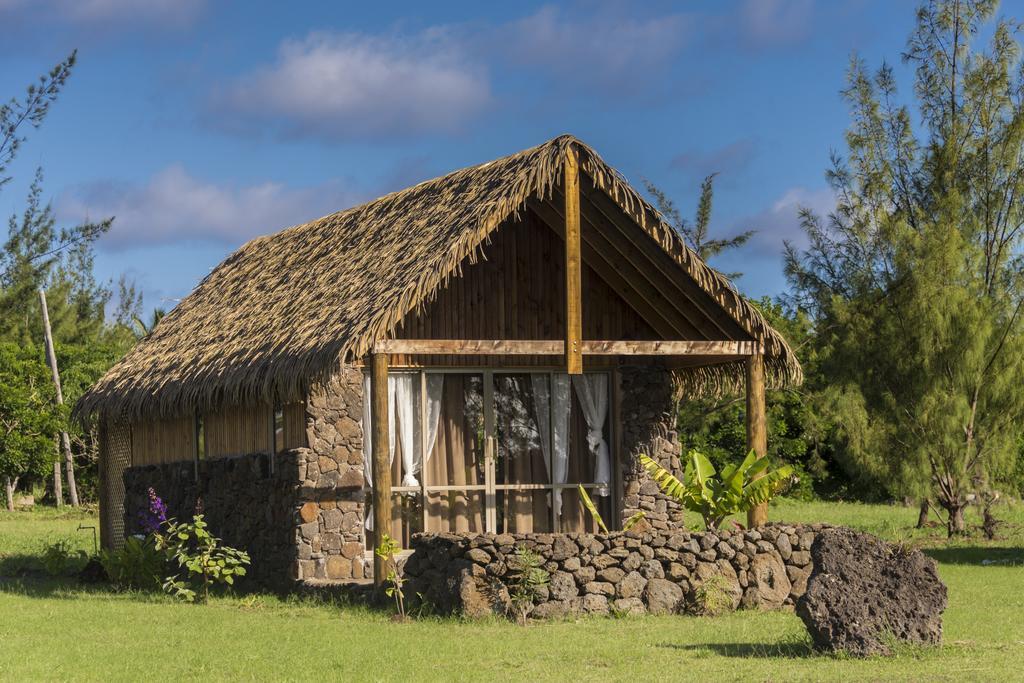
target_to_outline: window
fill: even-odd
[[[198,461],[206,459],[206,451],[204,425],[203,417],[201,413],[197,413],[195,417],[195,450],[194,457],[196,478],[198,479],[199,468]]]

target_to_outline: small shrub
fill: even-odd
[[[716,616],[730,610],[733,604],[732,599],[728,591],[728,583],[723,575],[714,575],[707,578],[696,588],[690,610],[695,614],[706,616]]]
[[[403,588],[404,580],[397,568],[395,554],[401,550],[395,540],[386,533],[382,533],[380,542],[374,553],[385,561],[388,572],[385,580],[388,585],[385,589],[385,594],[395,600],[397,617],[403,621],[406,617]]]
[[[550,577],[549,573],[543,569],[544,560],[540,555],[522,545],[519,545],[508,567],[507,581],[510,591],[511,610],[518,623],[525,624],[528,615],[533,606],[533,602],[541,588],[549,583]]]
[[[57,576],[69,574],[79,571],[88,560],[88,555],[85,551],[80,549],[76,550],[72,542],[66,538],[45,545],[42,554],[42,564],[47,573],[52,576]]]
[[[191,522],[181,523],[170,521],[166,523],[166,533],[154,535],[157,548],[164,551],[173,563],[186,572],[181,579],[177,573],[164,579],[163,590],[188,602],[194,602],[198,596],[203,603],[207,602],[211,585],[234,585],[235,578],[246,575],[246,565],[250,565],[250,556],[244,551],[221,545],[220,540],[209,532],[202,514],[196,514]]]
[[[125,589],[159,590],[167,568],[166,556],[157,545],[154,537],[128,536],[120,549],[114,550],[100,549],[99,560],[111,582],[118,588]]]

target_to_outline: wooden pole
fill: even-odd
[[[582,347],[581,282],[581,257],[580,234],[581,228],[579,178],[579,165],[576,151],[571,145],[566,151],[564,175],[565,203],[564,207],[565,223],[566,320],[565,359],[568,374],[581,374],[583,370]]]
[[[746,364],[746,421],[748,449],[752,449],[758,458],[766,457],[767,451],[766,410],[765,397],[764,356],[760,354],[748,356]],[[748,511],[747,523],[748,529],[764,525],[767,521],[767,504],[761,504]]]
[[[391,471],[389,454],[390,448],[388,422],[388,355],[375,352],[372,356],[371,387],[371,399],[372,469],[372,500],[375,541],[378,545],[384,534],[389,533],[391,518]],[[379,587],[386,579],[388,568],[386,559],[374,553],[374,584]]]
[[[53,345],[51,327],[48,315],[48,309],[45,290],[40,289],[39,293],[43,320],[46,351],[47,357],[56,391],[57,404],[63,406],[62,388]],[[70,501],[72,506],[77,507],[79,503],[75,478],[73,460],[70,444],[69,436],[66,430],[60,430],[60,445],[63,451]],[[62,505],[62,494],[60,490],[59,473],[59,464],[55,466],[55,496],[58,501],[58,506]]]

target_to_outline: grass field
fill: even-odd
[[[916,510],[889,506],[781,501],[772,511],[773,519],[842,523],[918,546],[940,561],[940,575],[949,588],[949,605],[944,618],[945,643],[939,648],[905,648],[892,657],[858,660],[812,653],[802,622],[792,613],[739,612],[715,619],[692,617],[593,618],[520,627],[502,621],[468,622],[433,618],[395,624],[383,614],[356,607],[262,595],[215,599],[207,606],[183,605],[161,595],[121,594],[42,576],[39,556],[44,542],[70,538],[81,549],[92,550],[91,530],[77,531],[79,524],[96,524],[90,514],[45,511],[0,514],[0,680],[258,679],[263,680],[331,679],[382,680],[545,680],[584,678],[592,680],[1021,680],[1024,672],[1024,510],[1001,508],[1000,516],[1008,521],[1000,541],[986,542],[977,537],[947,544],[940,529],[914,531]]]

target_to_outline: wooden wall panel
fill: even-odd
[[[286,449],[299,448],[307,447],[305,404],[300,402],[289,404],[283,406],[284,427],[284,445]]]
[[[189,417],[137,422],[131,424],[132,466],[193,460],[195,449],[194,419]]]
[[[400,324],[394,337],[413,339],[563,339],[565,327],[565,309],[564,244],[560,237],[528,210],[522,220],[499,228],[485,248],[483,261],[463,267],[462,277],[454,277],[422,311],[416,312]],[[584,262],[582,273],[582,318],[584,339],[655,340],[660,338],[640,315]],[[562,356],[538,357],[514,356],[391,356],[391,364],[399,366],[422,365],[517,367],[564,365]],[[590,358],[587,367],[612,363],[613,359]]]
[[[207,458],[213,458],[262,452],[267,453],[271,450],[272,409],[268,404],[254,406],[232,406],[204,415],[204,429]]]

